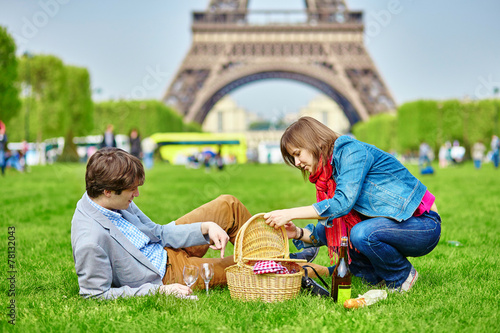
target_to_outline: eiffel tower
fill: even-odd
[[[334,100],[343,110],[351,125],[367,119],[372,115],[395,110],[395,102],[365,47],[363,40],[364,25],[362,21],[362,12],[348,10],[344,0],[305,0],[305,10],[270,10],[248,11],[248,0],[210,0],[207,11],[193,13],[192,32],[192,45],[163,98],[164,102],[179,111],[186,121],[202,123],[209,111],[223,96],[243,85],[257,81],[275,78],[299,81],[316,88]],[[276,16],[285,17],[279,22],[272,21]]]

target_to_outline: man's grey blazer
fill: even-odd
[[[71,234],[71,240],[76,271],[81,295],[85,297],[92,297],[110,299],[120,297],[145,295],[149,293],[155,293],[162,284],[162,278],[159,271],[139,249],[133,245],[119,229],[105,216],[89,203],[86,192],[78,202],[72,221]],[[209,238],[201,233],[201,223],[196,223],[176,226],[175,221],[165,225],[160,225],[153,222],[132,202],[127,210],[118,211],[124,218],[136,226],[150,238],[152,242],[159,242],[163,247],[182,248],[209,243]]]

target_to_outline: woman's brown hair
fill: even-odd
[[[295,158],[289,153],[287,148],[293,146],[302,149],[306,149],[311,152],[316,164],[319,162],[320,156],[322,156],[324,165],[329,162],[333,149],[334,144],[336,140],[340,135],[332,130],[328,127],[312,117],[305,116],[290,125],[285,131],[281,138],[280,147],[283,158],[286,164],[300,169],[305,179],[307,175],[305,170],[295,165]],[[314,171],[317,169],[315,164],[314,166]]]
[[[102,148],[93,154],[88,161],[85,179],[86,183],[86,190],[89,197],[95,198],[103,194],[104,190],[114,191],[119,195],[124,190],[132,188],[136,185],[140,186],[144,183],[145,175],[143,165],[139,159],[119,148]]]

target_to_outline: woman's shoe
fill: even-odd
[[[316,257],[319,252],[319,247],[307,247],[309,248],[305,248],[303,251],[296,253],[291,253],[290,255],[290,259],[300,259],[307,260],[307,262],[312,262]]]
[[[396,288],[388,288],[389,292],[401,292],[401,293],[409,291],[413,286],[414,285],[418,278],[418,273],[414,267],[412,266],[410,273],[406,280],[400,287]]]

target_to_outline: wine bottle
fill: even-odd
[[[346,300],[351,298],[351,274],[349,269],[348,260],[348,239],[345,235],[341,239],[341,245],[340,247],[338,261],[332,275],[332,284],[331,295],[334,301],[343,304]]]

